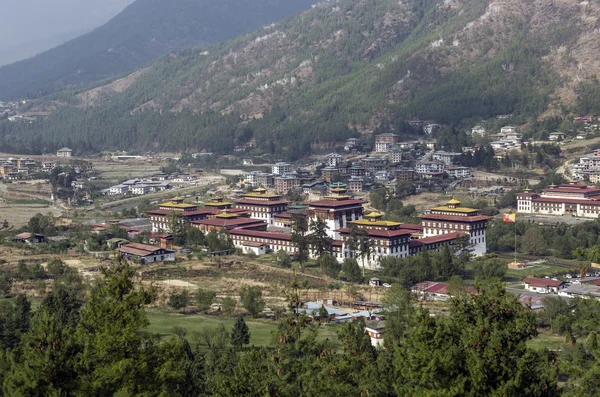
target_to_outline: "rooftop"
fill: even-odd
[[[558,287],[564,284],[564,282],[560,280],[554,280],[542,278],[527,277],[522,280],[523,283],[528,284],[535,287]]]

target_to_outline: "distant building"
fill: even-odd
[[[478,125],[478,126],[473,127],[471,130],[472,135],[478,135],[482,136],[485,135],[486,129],[483,127]]]
[[[300,187],[300,179],[295,176],[285,175],[287,176],[281,176],[275,177],[274,181],[275,187],[275,191],[280,194],[286,194],[290,191]]]
[[[69,148],[65,147],[63,148],[58,150],[57,152],[57,156],[65,158],[72,157],[72,150]]]
[[[138,261],[142,264],[146,264],[155,262],[170,261],[175,261],[175,253],[171,250],[150,245],[134,243],[129,243],[118,248],[117,251],[121,253],[122,257],[134,259]]]
[[[449,167],[445,167],[445,172],[451,177],[458,179],[463,179],[470,178],[471,176],[471,170],[469,167],[457,166],[447,166]]]
[[[432,158],[434,160],[441,161],[448,165],[453,164],[459,159],[462,154],[463,153],[451,152],[441,151],[437,151],[433,153]]]
[[[527,277],[522,280],[523,284],[525,285],[525,289],[534,292],[541,293],[545,294],[556,293],[565,287],[565,282],[560,280],[556,280],[541,278]]]
[[[342,160],[342,156],[336,153],[332,153],[326,156],[327,160],[327,165],[330,167],[338,167]]]
[[[323,180],[330,183],[333,182],[337,181],[339,178],[339,170],[336,168],[331,167],[328,167],[321,169],[321,173],[322,177]]]
[[[552,141],[557,141],[564,140],[566,137],[565,133],[555,132],[550,134],[549,135],[549,140]]]
[[[265,220],[268,224],[272,225],[274,222],[274,216],[279,213],[287,211],[289,203],[288,201],[281,200],[281,195],[277,194],[270,194],[266,192],[266,189],[260,188],[253,191],[253,192],[242,195],[242,199],[236,201],[237,208],[250,212],[252,218]]]
[[[517,211],[520,213],[527,213],[553,215],[568,215],[589,218],[597,218],[600,214],[600,188],[589,187],[583,184],[570,183],[556,186],[551,186],[543,190],[541,194],[527,191],[517,194]]]
[[[392,150],[390,153],[390,155],[388,157],[391,163],[396,164],[396,163],[400,163],[403,159],[403,152],[398,150]]]
[[[365,331],[369,336],[372,346],[377,348],[382,347],[384,342],[385,328],[385,320],[365,320]]]
[[[505,126],[501,128],[500,133],[505,136],[507,135],[505,134],[513,134],[518,132],[518,128],[514,126],[512,126],[508,125],[510,126]]]
[[[282,162],[278,162],[272,166],[272,172],[273,174],[282,176],[288,173],[291,173],[292,169],[290,164],[288,163]]]

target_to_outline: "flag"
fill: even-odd
[[[516,214],[504,214],[503,216],[503,220],[504,222],[515,223],[516,221]]]

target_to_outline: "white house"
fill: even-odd
[[[335,153],[331,153],[326,156],[327,160],[327,164],[329,167],[333,167],[335,168],[340,164],[342,160],[342,156],[339,154]]]
[[[272,173],[276,175],[283,175],[289,173],[291,173],[292,169],[290,163],[278,162],[272,166]]]
[[[264,243],[249,241],[245,241],[241,243],[242,247],[242,251],[245,253],[252,253],[257,256],[263,255],[267,253],[268,251],[268,245]]]
[[[365,332],[369,335],[372,345],[377,348],[382,346],[384,342],[385,328],[385,320],[365,320]]]
[[[486,130],[484,127],[478,125],[478,126],[473,127],[471,130],[472,135],[478,135],[482,136],[485,134]]]
[[[527,277],[521,281],[525,284],[525,289],[529,291],[545,294],[549,294],[551,293],[556,294],[560,290],[565,289],[565,281],[542,278]]]
[[[165,261],[175,261],[175,252],[167,249],[145,244],[131,243],[122,246],[116,250],[124,257],[138,260],[142,264]]]

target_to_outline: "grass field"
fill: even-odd
[[[527,346],[534,349],[539,349],[546,348],[550,350],[561,350],[564,344],[565,336],[555,335],[548,332],[541,331],[538,337],[531,340],[527,342]]]
[[[179,327],[186,328],[189,337],[195,332],[199,332],[205,328],[210,327],[216,327],[222,323],[228,330],[232,329],[235,322],[234,318],[222,316],[212,316],[197,314],[191,314],[187,315],[158,310],[148,310],[147,313],[150,324],[146,331],[159,334],[162,338],[171,336],[173,327]],[[251,336],[250,341],[250,345],[262,346],[269,345],[272,340],[272,332],[277,328],[277,321],[261,319],[254,319],[250,317],[245,317],[245,321],[248,326]],[[332,343],[334,347],[339,347],[337,336],[337,332],[341,326],[337,324],[326,324],[321,326],[318,336],[319,340],[324,340],[328,338]]]

